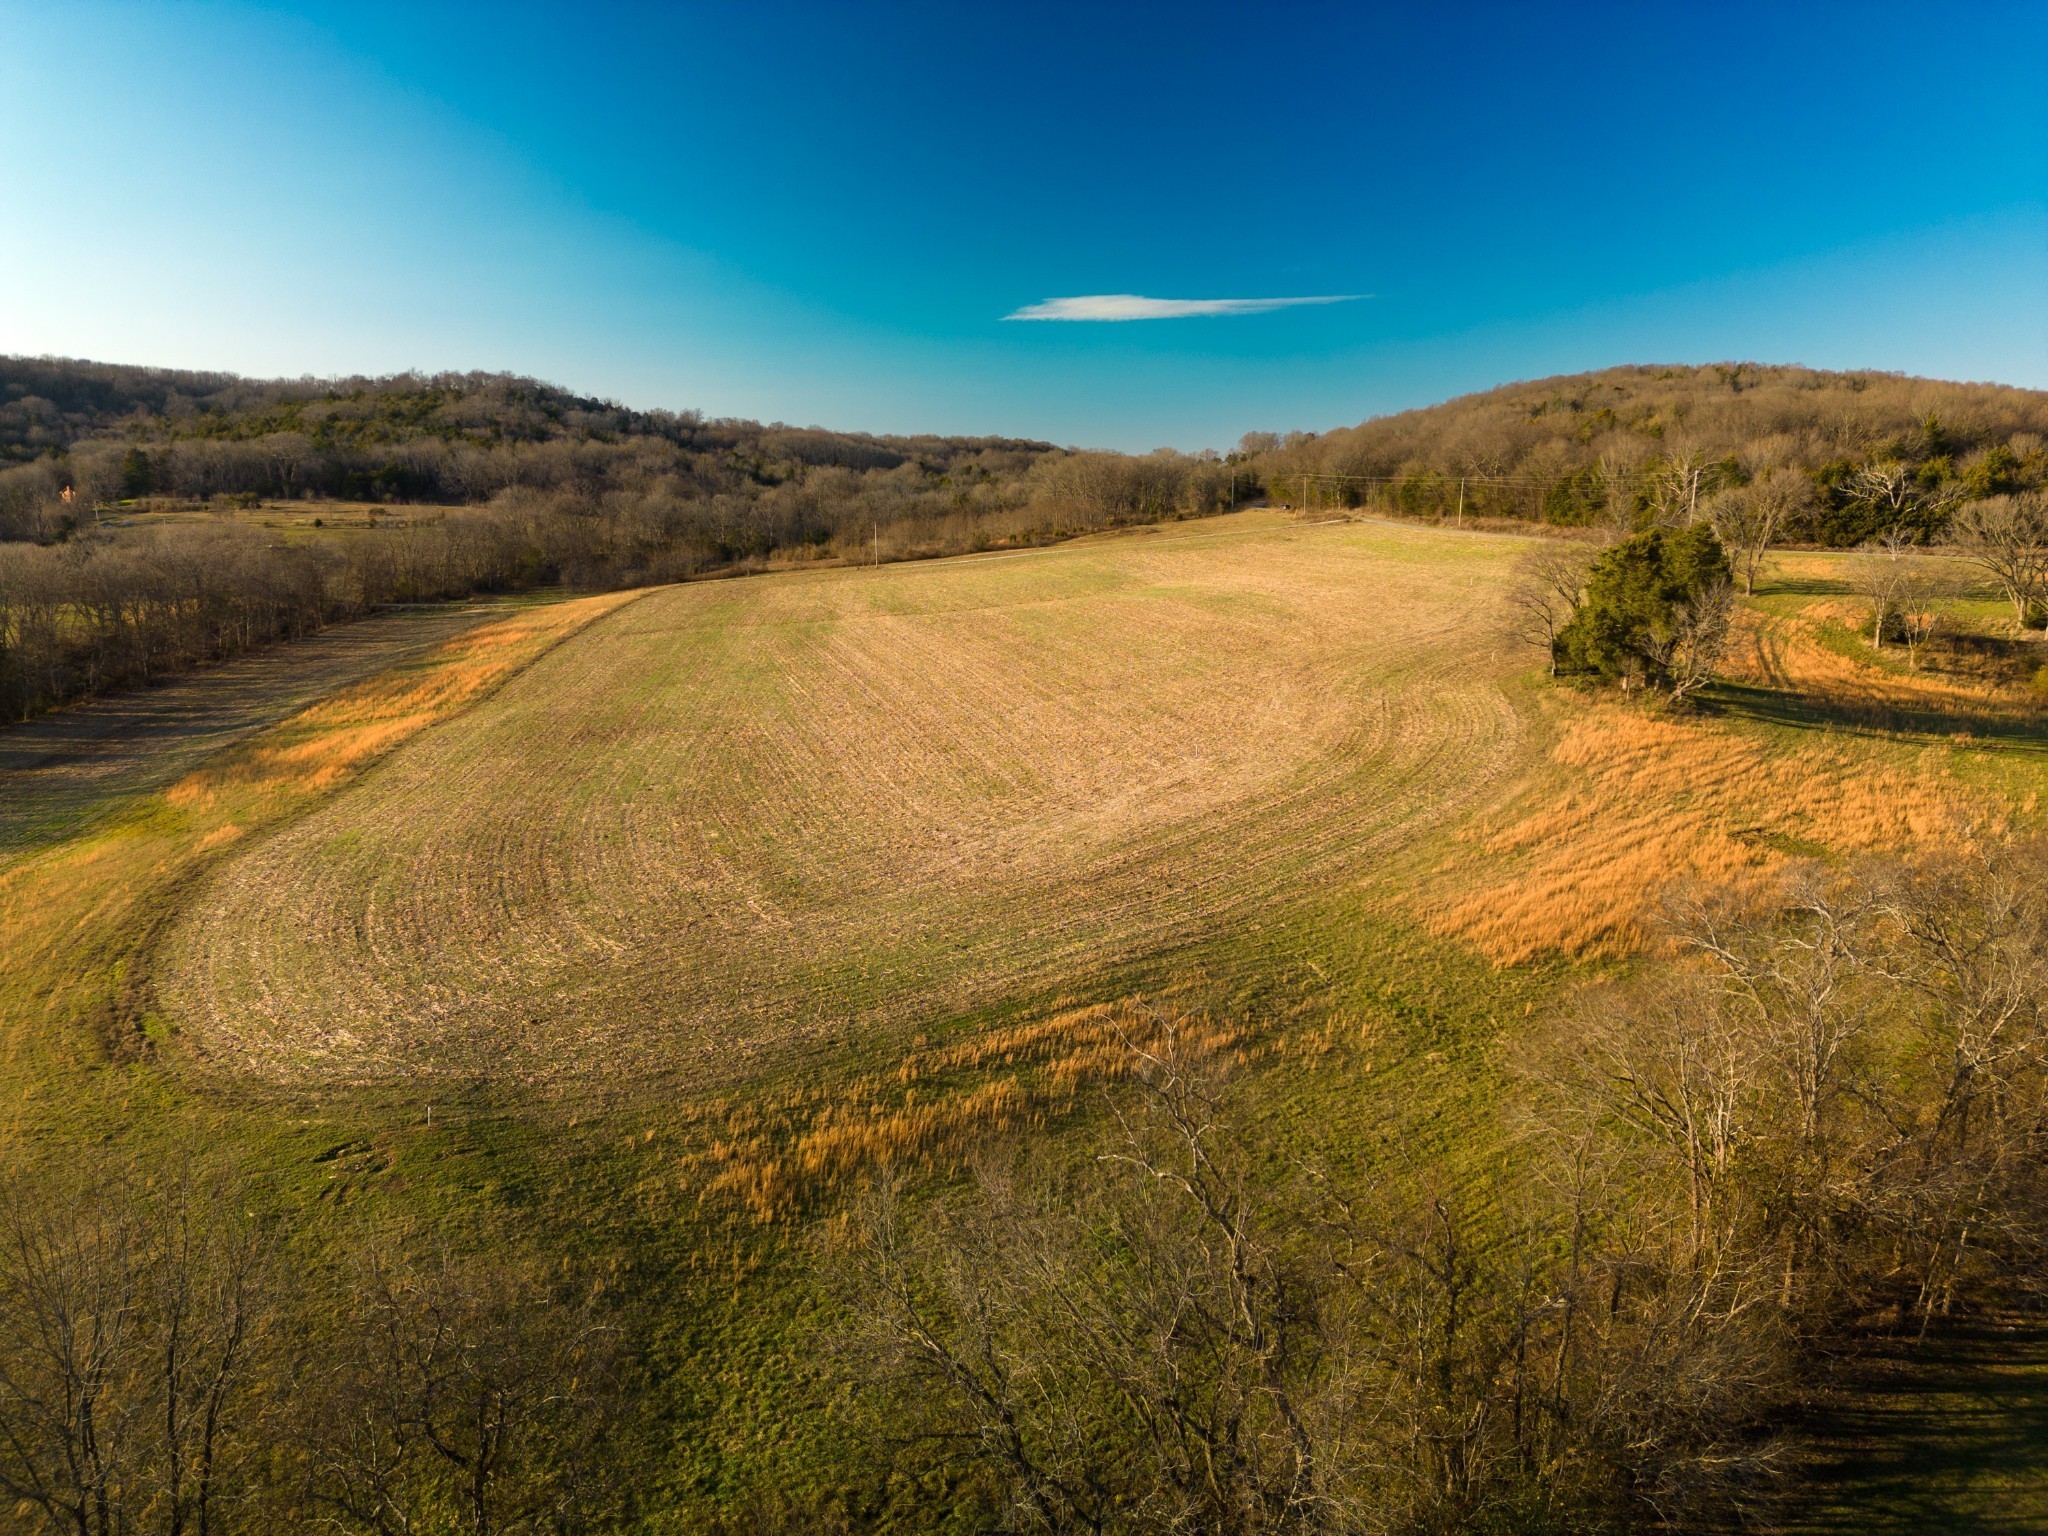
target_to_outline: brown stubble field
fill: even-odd
[[[963,1021],[1029,1022],[1123,995],[1133,970],[1344,899],[1509,965],[1544,957],[1624,957],[1642,948],[1657,892],[1676,880],[1762,877],[1795,858],[1961,843],[2031,818],[2031,798],[1985,790],[1988,743],[1838,732],[1825,716],[1785,729],[1723,702],[1677,716],[1533,687],[1534,654],[1508,634],[1501,598],[1523,541],[1371,521],[1304,526],[1259,512],[1034,552],[661,589],[557,648],[458,719],[408,744],[343,794],[219,864],[151,957],[151,1003],[206,1068],[246,1083],[309,1087],[454,1079],[513,1087],[638,1084],[697,1098],[788,1071],[829,1081],[898,1062]],[[1858,703],[1871,691],[1952,714],[1952,684],[1894,674],[1814,642],[1813,598],[1750,609],[1728,697]],[[1790,557],[1800,584],[1826,577],[1814,557]]]
[[[394,654],[410,657],[264,727],[260,716],[294,702],[288,683],[235,679],[175,730],[81,731],[67,715],[30,727],[22,740],[49,744],[53,730],[79,737],[59,752],[25,753],[17,798],[39,809],[16,828],[19,841],[0,873],[0,1048],[10,1070],[0,1074],[0,1102],[15,1126],[66,1125],[72,1108],[104,1088],[119,1096],[137,1085],[123,1074],[101,1081],[93,1075],[110,1061],[131,1065],[169,1039],[167,1027],[147,1010],[148,979],[160,937],[216,863],[344,788],[388,750],[460,712],[566,636],[636,595],[618,594],[528,606],[465,628],[422,652],[410,644]],[[193,765],[189,745],[194,738],[217,748]],[[211,738],[224,730],[232,744],[221,750]]]
[[[539,661],[457,722],[405,746],[351,791],[223,864],[161,946],[153,1002],[208,1066],[246,1080],[331,1084],[439,1076],[527,1083],[630,1077],[702,1092],[845,1048],[911,1040],[997,1003],[1094,1001],[1126,966],[1403,868],[1418,848],[1525,768],[1530,747],[1524,661],[1502,638],[1498,595],[1517,545],[1373,523],[1305,529],[1264,513],[1022,555],[688,586],[655,593]]]

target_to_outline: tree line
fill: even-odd
[[[1231,455],[1085,453],[1025,439],[870,436],[627,408],[514,376],[475,374],[277,382],[49,359],[0,358],[0,715],[15,719],[79,695],[135,684],[395,602],[554,585],[594,590],[802,560],[898,559],[1002,547],[1271,499],[1442,517],[1516,516],[1622,534],[1708,522],[1731,554],[1730,578],[1751,586],[1764,551],[1783,542],[1921,546],[1955,532],[2006,551],[1994,576],[2024,622],[2036,617],[2040,539],[2013,541],[2041,519],[2048,408],[2038,391],[1784,368],[1628,369],[1515,386],[1327,434],[1249,434]],[[442,510],[355,537],[286,541],[247,529],[127,525],[124,502],[223,508],[247,500],[349,497]],[[1928,614],[1914,584],[1931,566],[1896,561],[1868,572],[1874,584],[1919,573],[1873,605],[1889,615]],[[1909,621],[1878,619],[1877,635],[1911,639]]]
[[[261,381],[49,359],[0,359],[0,538],[51,540],[77,530],[89,508],[154,496],[189,502],[250,496],[478,506],[512,492],[544,493],[594,508],[614,497],[652,499],[692,509],[721,559],[828,540],[853,524],[1012,510],[1029,502],[1065,502],[1096,517],[1153,516],[1223,504],[1231,494],[1217,455],[1083,453],[1035,440],[991,437],[881,436],[705,417],[696,412],[639,411],[510,375],[402,375],[377,379]],[[1240,470],[1241,490],[1257,489]]]

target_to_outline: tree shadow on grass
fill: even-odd
[[[1749,720],[1788,728],[1873,739],[1915,740],[1929,744],[1968,745],[1990,750],[2048,755],[2048,719],[1987,711],[1903,709],[1886,704],[1845,700],[1798,690],[1773,689],[1722,681],[1696,698],[1704,713],[1728,719]]]
[[[167,786],[209,756],[363,678],[419,657],[507,606],[487,600],[396,608],[167,679],[156,686],[88,699],[25,723],[0,725],[0,862],[74,834],[102,813],[133,796]]]
[[[2005,1318],[1956,1325],[1920,1348],[1887,1341],[1876,1346],[1792,1427],[1798,1455],[1770,1528],[1784,1536],[1830,1536],[1835,1533],[2035,1533],[2048,1529],[2048,1325]]]
[[[1854,583],[1846,578],[1803,575],[1767,577],[1758,582],[1754,596],[1761,598],[1790,597],[1830,597],[1853,596],[1857,591]]]

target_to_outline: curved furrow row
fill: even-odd
[[[1522,724],[1501,686],[1496,597],[1514,546],[1369,525],[1307,529],[1235,519],[1162,537],[1084,544],[1025,559],[833,572],[656,592],[538,663],[468,715],[415,741],[318,813],[247,850],[202,894],[166,946],[157,993],[214,1062],[272,1077],[366,1078],[418,1072],[681,1072],[709,1082],[823,1039],[911,1029],[1042,987],[1068,989],[1273,906],[1372,881],[1392,857],[1485,798],[1523,760]]]

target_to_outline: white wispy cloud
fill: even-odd
[[[1297,306],[1334,304],[1364,298],[1370,295],[1332,295],[1258,298],[1169,299],[1127,294],[1108,294],[1054,298],[1022,307],[1003,318],[1015,321],[1077,321],[1110,322],[1262,313]]]

